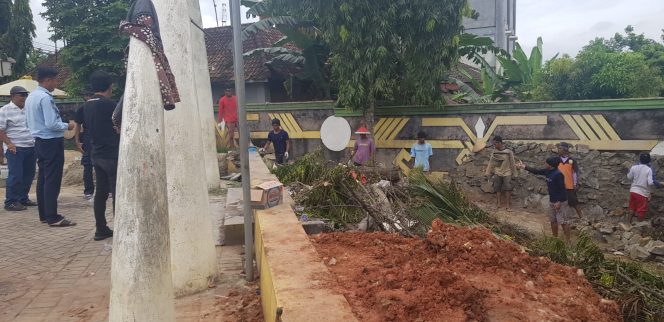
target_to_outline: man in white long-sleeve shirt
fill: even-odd
[[[634,214],[636,214],[639,221],[644,221],[648,210],[648,202],[651,196],[651,187],[656,185],[655,184],[652,170],[649,165],[651,161],[651,156],[647,153],[640,153],[640,164],[632,166],[627,176],[632,182],[630,190],[629,210],[630,210],[628,219],[631,224]]]

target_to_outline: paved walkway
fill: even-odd
[[[59,206],[62,214],[78,223],[76,227],[52,228],[39,222],[36,208],[20,212],[10,212],[0,209],[0,321],[28,321],[32,322],[51,321],[65,322],[70,321],[107,321],[110,284],[110,267],[112,247],[112,239],[93,241],[94,221],[91,202],[82,199],[80,187],[65,187],[61,195]],[[224,273],[217,288],[200,294],[176,300],[178,321],[207,321],[206,317],[219,296],[223,296],[234,286],[242,284],[240,273],[242,269],[241,247],[217,247],[220,268]],[[0,196],[5,196],[4,188],[0,188]],[[113,222],[109,208],[108,221]],[[216,200],[216,204],[224,204]]]

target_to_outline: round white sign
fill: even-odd
[[[348,122],[345,118],[333,116],[329,116],[323,123],[320,131],[321,139],[326,148],[333,151],[343,151],[348,145],[351,138],[351,128]]]

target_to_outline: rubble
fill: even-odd
[[[627,218],[630,182],[626,177],[627,170],[636,163],[637,154],[629,152],[602,152],[588,149],[588,146],[579,145],[571,151],[580,166],[581,178],[577,194],[583,211],[583,218],[572,217],[573,225],[578,231],[586,234],[612,252],[620,252],[639,260],[664,261],[661,248],[655,246],[655,253],[643,248],[652,240],[652,230],[664,230],[664,194],[660,190],[654,191],[650,204],[650,210],[647,221],[636,222],[632,225],[626,223]],[[488,148],[483,151],[467,157],[464,163],[449,175],[465,190],[475,191],[482,198],[493,201],[493,195],[488,194],[491,190],[491,184],[487,182],[484,173],[492,148]],[[546,185],[541,177],[520,174],[514,181],[513,204],[521,204],[524,209],[546,213],[549,207]],[[510,143],[508,147],[514,151],[516,160],[535,167],[542,167],[545,159],[555,153],[556,149],[554,145]],[[664,169],[664,158],[654,158],[652,167]],[[664,233],[659,232],[655,239],[664,239]]]

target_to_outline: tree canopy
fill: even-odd
[[[566,56],[548,61],[537,82],[534,98],[540,100],[604,99],[652,97],[661,95],[664,90],[664,45],[655,40],[646,38],[643,34],[637,35],[632,27],[628,26],[625,30],[625,35],[617,34],[609,39],[598,38],[592,41],[579,52],[575,58]]]
[[[10,0],[0,0],[0,17],[4,17],[0,23],[0,54],[1,58],[10,57],[17,61],[12,67],[13,74],[12,78],[20,77],[27,70],[26,67],[29,55],[33,49],[32,40],[35,36],[35,26],[33,22],[32,12],[29,5],[29,0],[14,0],[13,4]]]
[[[70,68],[71,74],[64,88],[72,93],[80,93],[88,82],[89,75],[95,70],[100,68],[119,76],[124,75],[124,51],[129,40],[118,31],[119,22],[126,17],[129,2],[125,0],[44,0],[43,4],[46,10],[42,15],[50,24],[50,28],[53,33],[52,40],[62,40],[66,45],[61,51],[60,56],[66,66]],[[120,78],[119,91],[123,89],[123,79]]]
[[[459,38],[463,30],[462,17],[469,12],[466,0],[439,1],[431,0],[380,0],[374,1],[352,0],[265,0],[262,6],[272,6],[282,9],[280,15],[295,17],[301,21],[312,21],[324,42],[329,46],[332,79],[339,91],[338,104],[350,108],[372,108],[380,101],[418,105],[431,104],[441,106],[443,102],[439,86],[450,66],[457,62]]]

